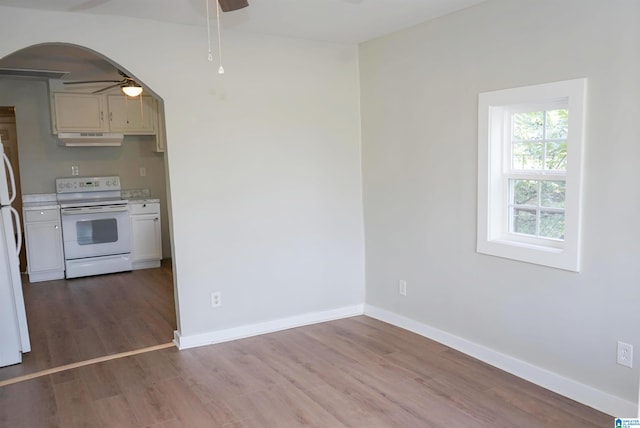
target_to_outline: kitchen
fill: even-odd
[[[0,81],[0,106],[15,107],[15,122],[17,130],[21,189],[26,209],[35,216],[46,211],[38,210],[33,203],[50,201],[48,205],[55,205],[56,195],[56,178],[75,176],[79,177],[118,176],[121,194],[130,200],[150,198],[159,202],[160,210],[162,258],[169,259],[171,254],[168,224],[165,165],[165,156],[157,147],[156,135],[125,135],[121,145],[113,147],[64,147],[52,132],[50,101],[51,83],[46,79],[1,76]],[[103,67],[110,64],[91,53],[77,48],[48,45],[45,50],[40,46],[20,52],[42,62],[47,60],[46,54],[52,57],[63,50],[68,61],[85,64],[84,68],[91,68],[91,64],[100,63]],[[47,287],[49,277],[36,274],[28,287]],[[10,63],[12,55],[1,60],[3,68]],[[128,102],[128,108],[137,107],[135,98]],[[23,260],[20,271],[27,269]],[[59,54],[55,60],[61,61]]]

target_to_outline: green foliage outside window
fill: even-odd
[[[568,122],[568,109],[559,109],[558,110],[520,113],[513,114],[512,161],[512,167],[517,170],[533,170],[566,171],[567,140]]]
[[[515,171],[550,172],[566,172],[568,124],[568,109],[557,109],[557,110],[516,113],[512,114],[511,166]],[[515,233],[564,240],[564,214],[566,190],[566,180],[549,178],[549,179],[510,179],[511,199],[511,231]]]

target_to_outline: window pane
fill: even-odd
[[[555,142],[548,142],[546,145],[546,150],[545,169],[547,170],[566,171],[567,143],[566,141],[557,141]]]
[[[533,210],[514,208],[513,211],[513,232],[523,234],[531,235],[536,236],[536,212],[537,211]]]
[[[540,236],[543,237],[558,239],[564,239],[564,232],[565,224],[564,226],[565,215],[564,213],[552,212],[541,211],[540,228]]]
[[[534,180],[510,180],[512,191],[513,204],[518,205],[525,205],[538,206],[538,181]]]
[[[539,142],[516,142],[513,144],[512,157],[512,168],[520,170],[542,170],[543,161],[542,163],[543,156],[543,143]]]
[[[565,208],[566,181],[542,181],[541,186],[541,206],[551,208]]]
[[[558,110],[547,111],[546,121],[546,139],[566,139],[568,132],[568,109],[560,109]]]
[[[514,113],[513,118],[513,140],[539,140],[543,138],[544,120],[544,112],[526,112],[524,113]]]

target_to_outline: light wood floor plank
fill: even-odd
[[[613,426],[612,417],[553,393],[430,340],[376,320],[361,316],[313,325],[231,342],[180,351],[172,347],[138,354],[127,354],[115,360],[96,360],[87,365],[77,361],[63,371],[0,387],[0,427],[99,427],[103,426],[171,428],[215,427],[236,428],[309,426],[314,427],[522,427],[526,428],[572,426],[591,428]],[[135,291],[136,298],[145,298],[147,315],[138,318],[126,313],[136,306],[126,301],[112,313],[89,289],[111,284],[115,290],[107,290],[105,295],[117,300],[121,279],[111,282],[107,277],[75,283],[71,294],[49,288],[32,300],[36,306],[51,298],[58,305],[67,305],[80,295],[84,306],[58,317],[58,321],[75,333],[38,332],[39,337],[61,336],[63,344],[86,344],[85,355],[93,355],[103,348],[107,353],[120,347],[157,341],[172,319],[170,302],[152,285],[156,278],[170,278],[165,271],[160,270],[148,277],[138,275],[138,282],[150,284]],[[41,346],[46,351],[30,367],[70,358],[55,345]],[[110,331],[123,331],[134,330],[116,345],[109,345],[106,338]],[[87,321],[83,316],[93,305],[100,316]],[[35,317],[43,323],[47,314],[38,312]]]
[[[140,426],[140,423],[137,419],[132,408],[123,395],[115,395],[98,400],[94,402],[94,408],[96,412],[95,417],[95,426],[126,428],[134,428]]]
[[[10,385],[0,388],[0,427],[59,427],[58,412],[54,395],[53,385],[50,379],[46,378],[41,378],[29,383],[21,383]],[[30,405],[24,405],[27,403],[38,403],[34,406]]]
[[[319,427],[345,427],[336,417],[321,406],[317,401],[313,400],[298,389],[276,386],[271,387],[233,398],[227,403],[237,417],[242,421],[251,421],[251,426],[276,427],[300,426]]]

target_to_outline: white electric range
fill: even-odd
[[[104,176],[102,177],[69,177],[56,179],[57,200],[61,208],[63,243],[65,258],[65,277],[71,278],[132,270],[130,228],[128,200],[122,199],[120,180],[119,176]]]

